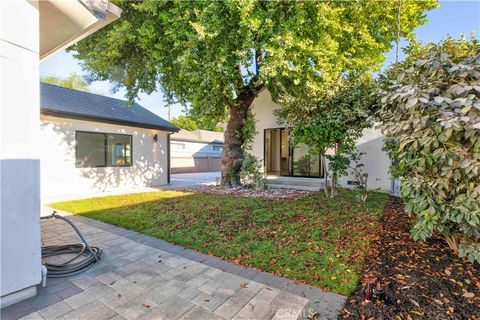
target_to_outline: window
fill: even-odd
[[[77,131],[76,134],[76,167],[84,168],[87,167],[103,167],[132,166],[132,135],[113,134]]]
[[[185,150],[185,144],[183,143],[171,143],[171,146],[173,150]]]
[[[223,150],[223,146],[214,145],[213,147],[213,151],[222,151]]]

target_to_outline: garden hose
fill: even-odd
[[[62,216],[58,215],[55,210],[50,216],[41,217],[41,220],[46,220],[56,218],[68,223],[73,228],[80,238],[82,242],[77,244],[72,244],[49,246],[42,246],[42,263],[48,269],[47,278],[57,278],[71,276],[85,271],[91,268],[100,258],[102,250],[97,247],[89,246],[83,235],[77,227],[68,219]],[[74,254],[74,257],[62,263],[56,263],[46,262],[46,258],[54,256],[60,256],[67,254]]]

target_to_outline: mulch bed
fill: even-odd
[[[276,188],[268,188],[264,190],[257,190],[250,188],[235,188],[225,189],[215,186],[194,186],[191,187],[179,189],[180,191],[208,193],[222,195],[229,195],[239,197],[255,198],[267,200],[292,200],[306,195],[311,193],[311,191],[297,190],[292,189]]]
[[[372,243],[361,274],[363,278],[356,291],[347,300],[343,311],[338,319],[480,319],[480,267],[471,263],[452,254],[445,242],[439,239],[432,239],[426,242],[415,242],[411,239],[409,231],[413,221],[404,211],[402,202],[397,198],[391,197],[386,207],[384,216],[375,241]],[[384,288],[386,295],[386,301],[382,302],[372,298],[369,302],[365,300],[365,286],[368,278],[374,286],[379,285]]]

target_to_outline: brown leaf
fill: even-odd
[[[143,304],[143,307],[148,308],[150,308],[150,305],[147,304]]]
[[[419,307],[420,306],[418,302],[412,299],[409,299],[409,301],[417,307]]]
[[[462,296],[465,298],[471,298],[475,297],[475,294],[471,292],[465,292]]]

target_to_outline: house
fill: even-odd
[[[69,46],[119,18],[122,10],[106,0],[46,0],[40,1],[19,0],[15,1],[0,1],[0,96],[1,105],[0,112],[0,206],[1,224],[0,241],[1,265],[0,294],[1,308],[35,295],[42,278],[40,228],[40,156],[41,152],[40,129],[40,107],[39,62],[52,54]]]
[[[177,133],[171,135],[171,173],[178,173],[203,172],[221,171],[221,166],[220,160],[223,148],[223,133],[205,130],[197,130],[193,131],[181,130]]]
[[[321,187],[324,174],[321,161],[326,161],[319,155],[311,155],[307,146],[302,144],[292,147],[289,143],[288,130],[280,125],[274,115],[274,111],[278,106],[274,103],[268,90],[262,90],[253,102],[251,107],[256,121],[256,135],[253,143],[252,152],[261,162],[265,173],[270,184],[294,184]],[[386,191],[392,190],[392,182],[389,172],[391,161],[386,153],[382,150],[384,137],[378,129],[365,129],[362,136],[356,143],[357,149],[366,153],[362,158],[364,172],[368,173],[368,188]],[[343,187],[353,187],[355,183],[353,177],[349,171],[349,175],[339,178],[339,184]]]
[[[128,190],[141,187],[164,185],[169,183],[169,135],[180,129],[136,103],[129,107],[126,101],[49,84],[40,83],[41,121],[40,125],[41,167],[41,186],[42,198],[77,195],[99,192]]]

